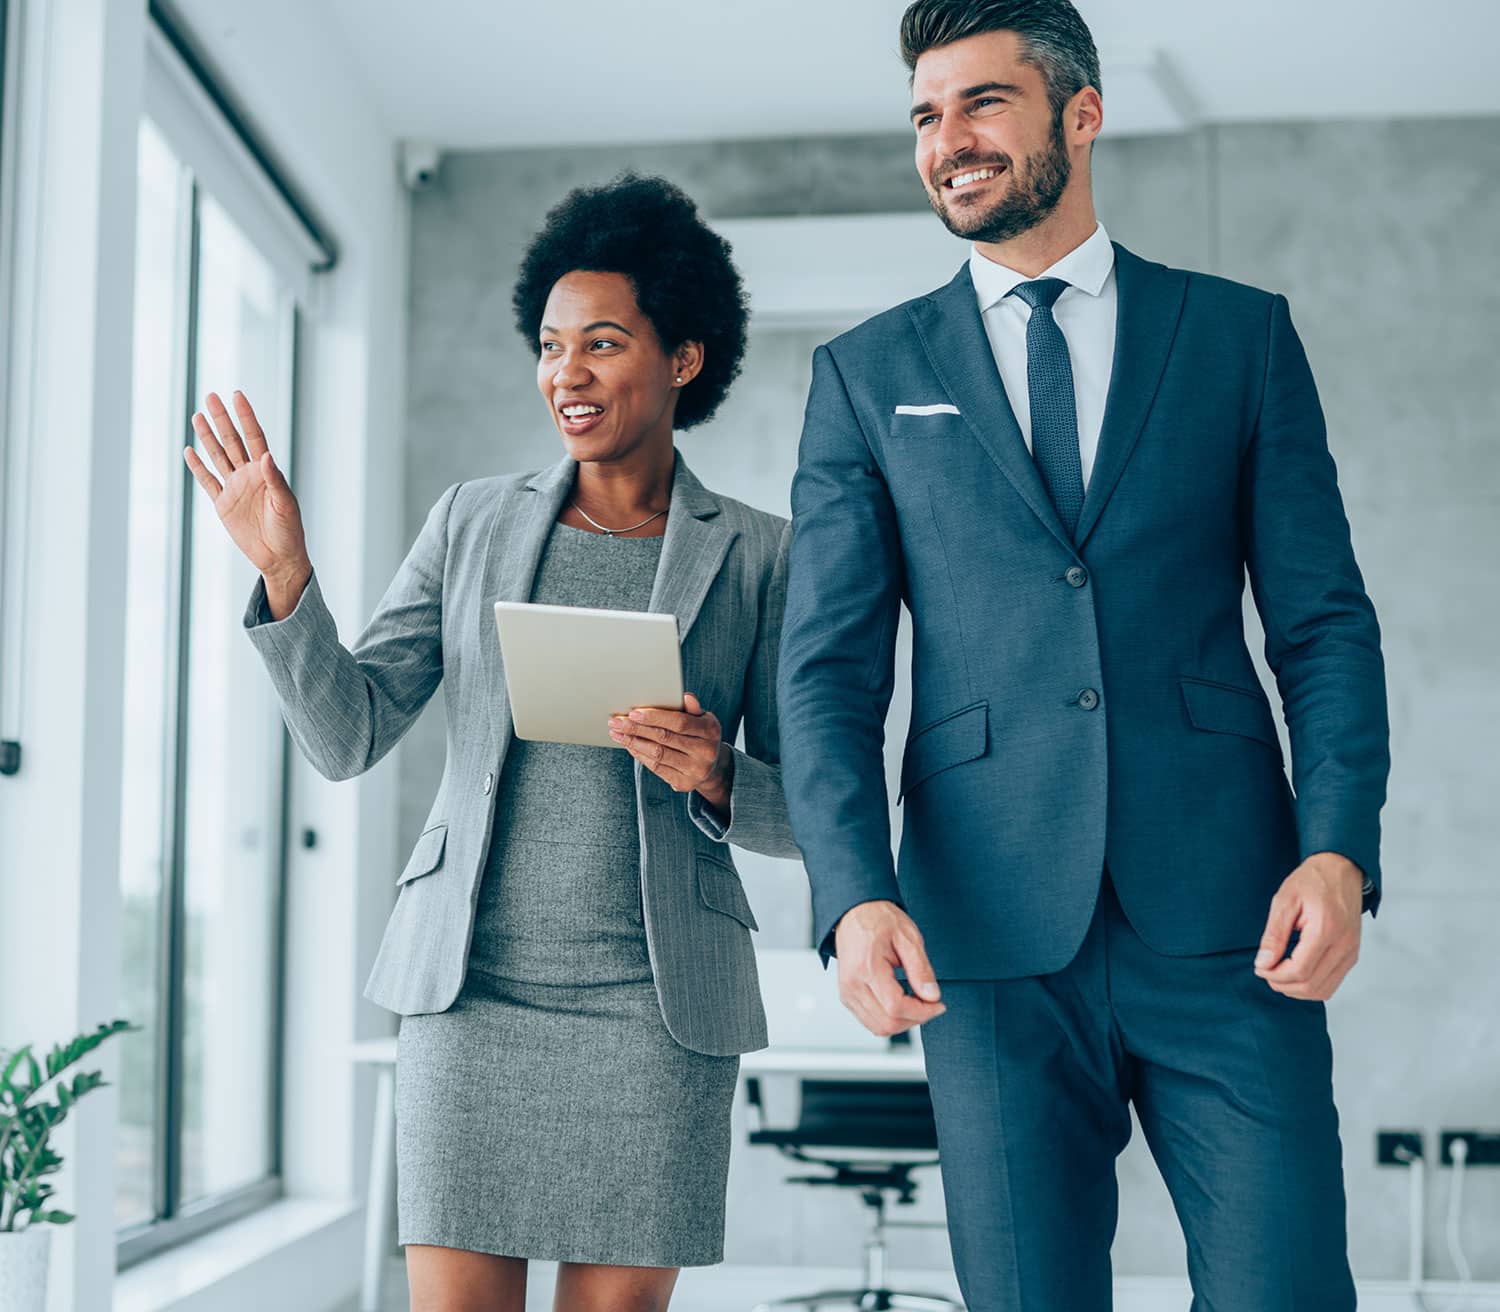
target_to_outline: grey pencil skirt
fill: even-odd
[[[665,1029],[652,981],[602,985],[542,985],[504,979],[472,967],[456,1004],[444,1013],[403,1017],[399,1033],[396,1084],[399,1236],[401,1244],[429,1244],[521,1258],[631,1266],[696,1266],[722,1261],[725,1192],[738,1058],[702,1055],[679,1045]]]

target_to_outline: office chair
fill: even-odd
[[[872,1209],[872,1223],[865,1243],[862,1284],[859,1289],[831,1291],[761,1303],[754,1312],[771,1312],[775,1309],[841,1307],[867,1312],[910,1309],[914,1312],[963,1312],[962,1304],[944,1296],[892,1290],[886,1283],[886,1229],[894,1227],[922,1228],[936,1223],[887,1221],[885,1214],[888,1194],[901,1206],[914,1203],[916,1187],[913,1170],[938,1164],[936,1131],[927,1084],[920,1081],[843,1081],[806,1079],[801,1081],[801,1109],[797,1125],[788,1129],[767,1129],[759,1077],[746,1080],[747,1099],[754,1123],[748,1142],[773,1146],[793,1160],[826,1168],[833,1173],[790,1177],[788,1182],[858,1191],[864,1203]]]

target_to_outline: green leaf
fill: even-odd
[[[106,1085],[102,1072],[96,1071],[77,1074],[72,1084],[71,1094],[74,1099],[81,1097],[92,1090]]]
[[[75,1062],[115,1034],[140,1028],[123,1019],[117,1019],[107,1024],[101,1024],[91,1033],[78,1036],[67,1044],[54,1047],[47,1057],[47,1070],[49,1079]]]
[[[23,1059],[29,1056],[29,1045],[24,1045],[11,1055],[0,1077],[0,1088],[9,1095],[14,1091],[13,1078]]]
[[[0,1199],[10,1199],[8,1207],[0,1207],[0,1226],[13,1230],[20,1216],[29,1214],[31,1222],[66,1223],[74,1219],[70,1213],[45,1207],[54,1187],[41,1179],[60,1170],[63,1158],[49,1145],[50,1132],[65,1120],[80,1097],[106,1084],[101,1071],[78,1072],[70,1082],[58,1078],[62,1072],[115,1034],[140,1028],[118,1018],[51,1050],[46,1057],[46,1078],[29,1044],[0,1054],[4,1066],[0,1081],[0,1101],[10,1109],[0,1116]],[[40,1088],[56,1079],[55,1102],[33,1100]],[[24,1066],[30,1085],[17,1084],[16,1076]]]

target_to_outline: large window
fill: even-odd
[[[116,1210],[125,1263],[264,1202],[279,1192],[278,1124],[281,909],[286,741],[273,694],[239,621],[256,576],[228,539],[181,459],[192,414],[209,390],[250,397],[282,463],[290,464],[294,298],[284,279],[149,118],[140,129],[127,629],[125,761],[122,785],[122,1012],[144,1027],[123,1042]]]

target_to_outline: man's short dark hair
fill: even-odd
[[[999,31],[1015,31],[1021,40],[1023,61],[1041,71],[1054,116],[1059,116],[1071,97],[1088,85],[1102,92],[1098,55],[1090,30],[1070,0],[914,0],[903,14],[900,27],[901,54],[908,68],[914,72],[919,58],[926,51],[978,35]]]
[[[523,257],[513,298],[516,327],[540,356],[539,332],[545,305],[554,285],[569,272],[582,271],[623,274],[632,284],[638,305],[669,354],[691,340],[704,344],[704,360],[700,372],[679,394],[673,426],[681,431],[712,417],[742,367],[749,307],[727,242],[703,222],[692,199],[664,178],[626,173],[603,186],[573,190],[551,210]]]

